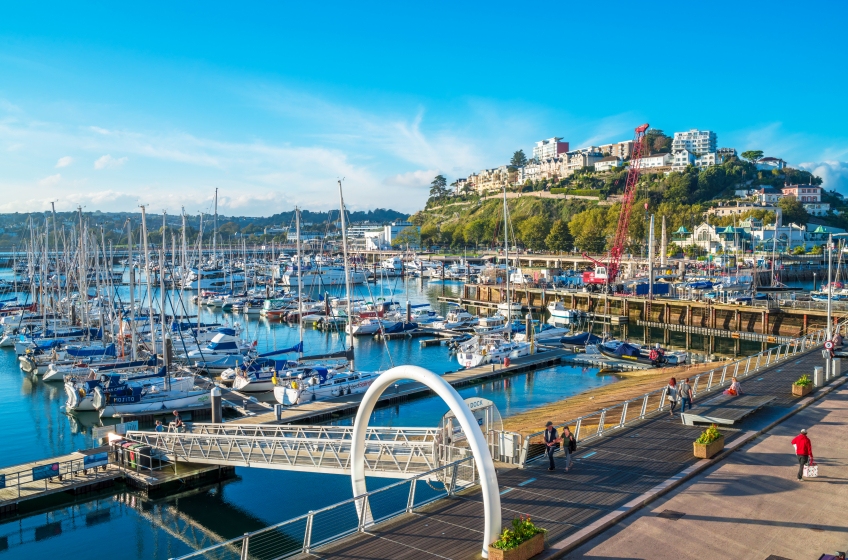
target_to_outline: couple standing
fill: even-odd
[[[555,471],[555,466],[554,453],[559,447],[560,443],[564,443],[563,448],[565,453],[566,463],[565,473],[569,471],[572,465],[572,455],[576,450],[576,440],[567,425],[563,429],[562,437],[559,435],[552,422],[548,420],[544,434],[544,439],[546,447],[545,451],[549,459],[549,471]]]
[[[674,416],[675,412],[675,408],[679,401],[681,405],[681,413],[686,411],[687,404],[691,411],[694,396],[689,377],[683,381],[678,383],[675,377],[672,377],[666,389],[666,394],[670,404],[670,416]]]

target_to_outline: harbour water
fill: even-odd
[[[153,502],[124,487],[0,522],[0,558],[47,558],[61,556],[94,559],[166,559],[351,497],[350,479],[344,476],[247,468],[238,468],[236,479],[207,488],[190,490]],[[0,426],[0,467],[53,456],[92,446],[91,426],[100,421],[95,417],[77,419],[63,413],[64,393],[61,384],[49,384],[21,372],[11,349],[1,349],[0,354]],[[598,369],[563,365],[463,388],[460,392],[464,397],[480,396],[493,400],[504,417],[616,380],[613,376],[598,374]],[[419,364],[439,373],[459,369],[445,347],[422,348],[416,338],[384,342],[367,337],[354,340],[358,370],[382,370],[398,364]],[[298,339],[297,327],[204,309],[200,310],[202,321],[239,322],[246,327],[248,340],[256,340],[260,351],[291,346]],[[460,286],[416,280],[391,280],[372,285],[361,296],[367,299],[388,297],[400,302],[431,303],[435,309],[447,310],[437,302],[438,295],[449,295]],[[436,397],[428,397],[395,406],[377,409],[370,420],[372,425],[435,426],[448,408]],[[307,354],[343,348],[342,336],[306,328],[304,339]],[[388,479],[369,480],[369,489],[393,482]],[[186,302],[188,314],[196,314],[198,308]],[[350,417],[335,422],[351,423]]]

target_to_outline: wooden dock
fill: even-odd
[[[283,409],[280,419],[272,412],[237,419],[229,422],[250,424],[265,423],[287,424],[298,422],[313,422],[325,420],[338,416],[356,413],[364,394],[363,393],[307,403]],[[515,359],[508,368],[498,364],[491,364],[444,374],[442,377],[455,388],[493,378],[505,376],[560,364],[562,356],[567,353],[563,350],[550,350],[525,357]],[[394,403],[428,395],[431,389],[418,382],[397,384],[383,394],[378,402],[378,406]]]

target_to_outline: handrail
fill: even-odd
[[[457,474],[459,467],[468,465],[471,469],[471,476],[464,488],[472,487],[478,480],[473,456],[465,458],[418,475],[307,513],[188,554],[172,560],[184,560],[209,557],[210,553],[226,548],[235,551],[241,550],[241,558],[247,558],[251,540],[263,537],[274,537],[277,530],[303,521],[305,528],[301,547],[277,552],[275,558],[281,558],[302,553],[307,553],[316,546],[328,543],[381,522],[410,512],[415,508],[439,499],[440,495],[416,501],[415,497],[417,481],[431,479],[440,472],[445,472],[444,481],[446,495],[452,495],[457,489]],[[346,528],[337,526],[334,533],[317,542],[313,542],[314,522],[317,516],[338,510],[351,505],[357,506],[359,523]],[[372,498],[383,495],[391,495],[392,491],[409,484],[410,491],[397,509],[377,519],[370,518]],[[263,543],[266,548],[269,543]]]
[[[699,382],[704,376],[708,376],[706,391],[728,385],[733,377],[746,377],[752,373],[795,355],[823,344],[826,330],[820,329],[793,341],[762,351],[757,354],[728,363],[723,366],[695,375],[692,383],[693,395],[697,394]],[[620,428],[662,411],[666,408],[666,399],[667,387],[663,387],[594,412],[556,425],[557,429],[567,426],[574,426],[574,438],[579,441],[587,441],[603,436],[606,429],[605,424],[607,413],[621,407],[622,411],[620,421],[609,429]],[[531,438],[537,438],[545,434],[543,430],[525,436],[520,452],[518,463],[522,467],[527,463],[543,456],[528,457]],[[599,418],[596,432],[581,438],[580,433],[585,420]],[[627,418],[628,404],[642,400],[641,413],[628,420]],[[658,394],[660,398],[659,405],[655,410],[649,412],[647,408],[648,400]],[[834,330],[835,334],[848,324],[848,319],[837,324]],[[714,382],[715,372],[721,370],[721,380]],[[746,364],[744,372],[738,372],[742,363]],[[730,367],[734,369],[729,378],[727,374]],[[756,358],[753,369],[751,367],[752,358]]]

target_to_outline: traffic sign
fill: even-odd
[[[825,342],[824,347],[828,350],[829,350],[833,349],[834,345],[835,344],[831,341],[829,340]]]

